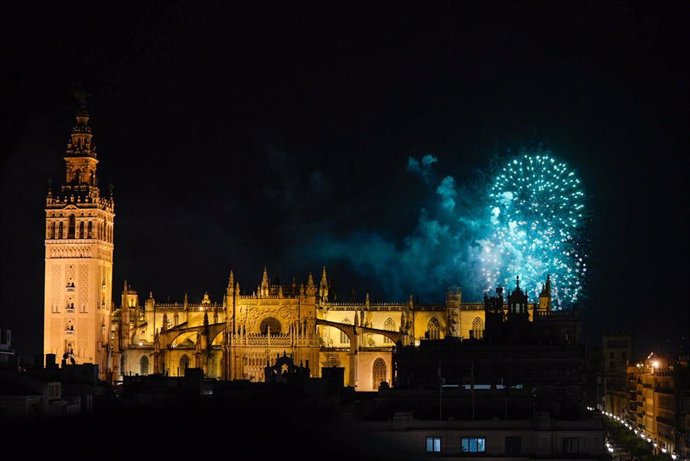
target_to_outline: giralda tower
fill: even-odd
[[[100,377],[104,379],[108,369],[108,344],[110,325],[114,239],[114,203],[112,194],[106,197],[101,195],[96,174],[98,160],[83,96],[65,153],[66,170],[65,179],[58,192],[48,191],[46,202],[44,330],[44,354],[55,353],[58,360],[64,360],[68,363],[93,363],[98,365]]]

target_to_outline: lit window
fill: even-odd
[[[462,452],[477,453],[484,453],[486,450],[486,443],[484,437],[463,437],[461,440],[461,444]]]
[[[429,453],[439,453],[441,450],[441,437],[426,437],[426,452]]]

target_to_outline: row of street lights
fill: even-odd
[[[608,412],[604,411],[602,413],[606,416],[618,422],[634,433],[637,436],[642,439],[642,440],[652,444],[655,450],[658,448],[658,443],[654,441],[641,430],[633,429],[632,425],[623,418]],[[613,453],[614,449],[607,441],[606,444],[607,448],[610,453]],[[671,453],[670,455],[673,461],[677,461],[678,455],[675,453]],[[662,453],[668,454],[668,450],[665,448],[661,448]],[[596,410],[592,407],[587,406],[586,408],[591,411]]]

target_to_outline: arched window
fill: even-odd
[[[392,318],[388,318],[384,323],[384,329],[387,330],[392,331],[396,331],[396,326],[395,321],[392,320]],[[393,342],[389,337],[385,336],[384,337],[384,343],[389,344]]]
[[[348,345],[350,344],[350,340],[347,334],[341,330],[340,333],[340,343],[343,345]],[[341,323],[346,324],[351,324],[350,320],[346,317],[345,319],[341,321]]]
[[[189,358],[185,353],[180,359],[178,373],[179,376],[184,376],[186,370],[189,366]]]
[[[281,331],[281,324],[276,318],[272,317],[267,317],[263,319],[260,325],[260,331],[262,335],[267,335],[270,327],[270,334],[273,335],[279,334]]]
[[[373,389],[377,390],[382,382],[387,381],[387,369],[385,361],[380,357],[374,361],[372,371],[372,378],[373,376],[372,385]]]
[[[140,375],[147,375],[148,373],[149,364],[149,360],[147,356],[145,355],[141,357],[140,362]]]
[[[126,358],[124,354],[121,356],[120,365],[120,373],[124,376],[126,372]]]
[[[50,229],[49,238],[51,239],[55,239],[56,237],[56,223],[54,222],[53,221],[50,225]]]
[[[484,327],[484,323],[481,319],[480,317],[477,317],[473,320],[472,324],[472,328],[470,332],[470,338],[481,339],[483,336]]]
[[[440,325],[438,321],[435,317],[433,317],[429,320],[427,329],[428,331],[428,339],[432,339],[435,340],[439,339],[440,335]]]
[[[84,222],[82,221],[80,221],[79,226],[79,234],[78,238],[85,238],[84,231]]]
[[[88,221],[87,232],[88,234],[88,238],[93,238],[93,223],[92,221]]]
[[[74,214],[71,214],[68,219],[68,237],[66,238],[72,239],[76,238],[75,237],[75,229],[76,219]]]
[[[63,223],[64,222],[60,221],[58,227],[58,238],[61,239],[63,238]]]
[[[78,169],[76,169],[74,175],[74,181],[78,184],[82,183],[81,182],[81,171]]]

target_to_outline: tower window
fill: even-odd
[[[93,238],[93,222],[89,220],[87,228],[88,227],[87,231],[88,233],[88,238]]]
[[[79,235],[78,237],[83,239],[84,237],[85,239],[84,230],[84,222],[82,221],[80,221],[79,226]]]
[[[63,237],[63,222],[61,221],[59,222],[58,231],[58,237],[56,238],[62,239]]]
[[[75,237],[75,231],[76,219],[74,214],[71,214],[68,219],[68,237],[66,238],[72,239],[76,238]]]

